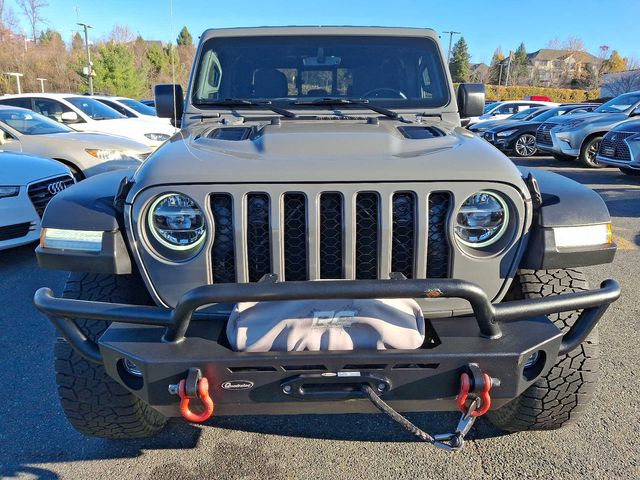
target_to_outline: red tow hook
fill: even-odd
[[[184,418],[190,422],[199,423],[206,421],[213,415],[214,409],[214,403],[209,394],[209,386],[207,378],[202,376],[199,369],[191,368],[186,379],[181,379],[177,385],[169,385],[169,393],[179,395],[180,399],[180,410]],[[192,412],[190,408],[190,400],[197,397],[202,403],[204,410],[200,413]]]
[[[490,390],[493,384],[499,385],[499,380],[491,378],[488,374],[482,373],[476,365],[470,365],[469,369],[474,378],[472,392],[472,381],[469,373],[463,372],[460,377],[460,391],[456,398],[456,403],[459,410],[464,414],[473,417],[478,417],[483,415],[489,410],[491,403]],[[470,392],[474,394],[479,401],[479,406],[475,409],[470,410],[467,403]]]

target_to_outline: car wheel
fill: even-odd
[[[107,375],[103,365],[90,362],[78,354],[65,339],[57,337],[54,352],[56,379],[61,405],[65,415],[73,427],[82,434],[112,439],[128,439],[149,437],[158,433],[164,428],[167,419]],[[115,275],[72,273],[66,283],[63,296],[67,298],[117,303],[152,304],[151,300],[140,278],[136,275]],[[91,320],[77,320],[76,322],[82,331],[88,338],[97,341],[106,329],[108,323]]]
[[[553,157],[555,160],[562,161],[571,161],[575,160],[575,158],[571,156],[558,153],[553,153]]]
[[[550,430],[559,428],[578,419],[592,399],[599,375],[598,342],[597,326],[579,347],[565,355],[559,356],[555,364],[547,374],[540,377],[519,396],[500,408],[488,412],[487,417],[497,427],[505,431]],[[541,298],[562,294],[588,290],[589,286],[582,271],[578,269],[556,269],[552,270],[518,270],[508,294],[508,300]],[[561,331],[566,332],[578,318],[579,311],[550,314],[548,317]]]
[[[640,170],[633,169],[624,167],[620,167],[620,171],[626,175],[633,176],[640,176]]]
[[[514,147],[514,152],[515,156],[520,157],[529,157],[534,155],[537,151],[535,144],[536,140],[534,135],[530,134],[523,134],[518,137],[515,142]]]
[[[597,161],[596,156],[598,152],[602,138],[601,136],[596,136],[585,142],[581,150],[579,158],[580,163],[584,166],[591,168],[603,168],[606,166],[601,164]]]

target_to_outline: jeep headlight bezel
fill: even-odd
[[[201,251],[209,232],[205,211],[198,205],[196,201],[187,195],[179,192],[166,192],[154,198],[146,210],[145,217],[145,223],[149,241],[157,252],[166,258],[179,261],[187,259],[194,256]]]
[[[485,190],[481,190],[467,197],[455,214],[454,233],[456,240],[465,246],[477,249],[481,249],[494,244],[500,240],[508,230],[510,218],[509,206],[505,198],[496,192]],[[477,216],[473,220],[472,215]]]

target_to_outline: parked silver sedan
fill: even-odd
[[[58,160],[70,168],[77,180],[110,170],[136,167],[153,151],[150,147],[124,137],[99,133],[79,132],[35,112],[21,108],[0,106],[0,150],[29,153]]]

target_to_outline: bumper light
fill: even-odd
[[[163,142],[170,138],[170,135],[166,134],[158,133],[148,133],[144,135],[148,140]]]
[[[0,186],[0,198],[4,198],[16,196],[19,194],[20,187],[18,186]]]
[[[612,233],[610,224],[600,224],[596,225],[571,227],[559,227],[553,229],[554,233],[556,247],[561,248],[575,248],[591,246],[607,245],[612,243]]]
[[[72,230],[49,228],[44,228],[41,237],[41,246],[45,248],[52,248],[64,250],[73,250],[89,252],[100,252],[102,248],[102,239],[104,231],[94,231]]]

